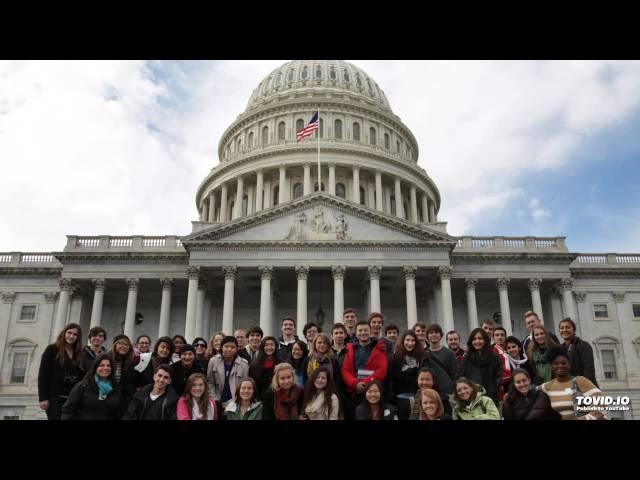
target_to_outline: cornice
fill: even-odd
[[[610,278],[629,277],[636,277],[640,278],[640,267],[626,267],[624,268],[572,268],[570,269],[572,277],[606,277]]]
[[[451,263],[455,264],[470,263],[474,264],[495,263],[532,263],[559,264],[568,265],[576,258],[577,254],[572,254],[548,252],[549,253],[517,252],[512,253],[498,252],[458,253],[454,251],[451,255]]]
[[[88,262],[97,263],[138,263],[142,264],[155,263],[171,263],[188,264],[188,254],[186,252],[147,252],[86,252],[82,252],[54,252],[54,257],[64,264],[76,264]]]
[[[0,276],[59,276],[62,271],[62,267],[54,267],[50,268],[38,267],[33,268],[13,267],[7,268],[0,268]]]

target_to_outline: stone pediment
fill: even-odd
[[[315,193],[228,223],[216,225],[194,233],[182,239],[183,244],[186,248],[215,243],[283,244],[302,243],[359,244],[428,244],[452,249],[456,243],[456,239],[440,232],[377,211],[321,192]]]

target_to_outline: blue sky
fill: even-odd
[[[442,199],[439,220],[448,222],[448,231],[454,235],[564,235],[572,252],[640,252],[640,196],[637,184],[640,177],[640,62],[576,61],[393,61],[349,60],[372,76],[385,92],[393,110],[414,133],[420,148],[419,163],[437,183]],[[286,60],[261,61],[27,61],[0,61],[0,201],[5,207],[0,229],[0,251],[59,251],[65,246],[65,234],[159,235],[191,233],[191,221],[196,219],[195,192],[203,177],[218,164],[217,147],[221,134],[244,109],[257,83]]]

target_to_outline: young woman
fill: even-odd
[[[552,409],[547,395],[533,385],[530,375],[525,369],[515,369],[512,374],[512,382],[505,396],[502,413],[504,420],[560,420],[559,415]]]
[[[451,415],[452,409],[449,400],[449,396],[440,391],[439,387],[437,384],[437,376],[434,370],[427,367],[422,367],[419,371],[417,377],[417,383],[418,389],[411,401],[411,411],[409,419],[417,419],[419,415],[420,411],[421,394],[424,389],[431,389],[437,391],[440,396],[443,405],[444,413]]]
[[[128,336],[120,334],[114,337],[112,348],[108,354],[112,360],[114,372],[113,377],[113,382],[114,386],[119,388],[121,395],[123,414],[141,382],[140,373],[134,369],[136,365],[133,352],[133,346]]]
[[[456,380],[453,413],[453,420],[500,420],[500,414],[493,400],[489,397],[485,395],[485,390],[482,385],[479,385],[469,379],[461,377]]]
[[[158,367],[164,364],[170,364],[173,352],[173,343],[171,337],[161,337],[156,342],[149,361],[143,369],[139,369],[140,363],[135,367],[140,373],[138,386],[140,387],[154,383],[153,377]]]
[[[201,337],[198,337],[193,340],[192,344],[194,347],[196,353],[195,356],[196,357],[195,362],[201,366],[204,372],[207,372],[208,364],[209,360],[206,355],[207,343],[205,339]]]
[[[548,395],[552,408],[561,415],[562,420],[599,420],[605,418],[601,411],[582,411],[579,407],[576,397],[599,397],[603,395],[602,391],[583,375],[575,377],[570,373],[571,369],[569,354],[559,345],[552,345],[546,353],[551,367],[554,379],[543,384],[541,388],[544,393]]]
[[[355,420],[395,420],[395,408],[391,405],[387,404],[383,402],[383,388],[381,383],[375,380],[371,380],[366,384],[364,392],[364,399],[362,403],[355,408]]]
[[[340,403],[336,391],[335,384],[332,379],[331,373],[327,367],[319,367],[313,371],[307,382],[304,395],[303,412],[300,419],[317,420],[338,420],[340,417]]]
[[[424,354],[424,349],[422,343],[418,341],[416,335],[411,331],[407,331],[402,336],[397,345],[396,350],[391,363],[390,371],[392,382],[392,386],[398,411],[398,418],[401,420],[408,420],[411,410],[411,398],[414,398],[418,373]]]
[[[271,389],[267,390],[263,395],[263,420],[298,420],[303,412],[303,402],[304,398],[302,389],[295,384],[293,367],[287,363],[281,363],[275,366],[272,381]]]
[[[113,384],[113,363],[108,354],[100,354],[96,359],[91,370],[87,372],[84,378],[74,386],[62,408],[61,420],[121,420],[122,403],[119,391]]]
[[[304,364],[308,354],[308,349],[306,344],[300,340],[296,340],[291,347],[291,351],[288,356],[287,361],[294,368],[296,384],[304,390],[305,380]]]
[[[439,393],[432,389],[426,388],[421,391],[418,404],[419,406],[419,412],[417,416],[411,419],[432,421],[439,420],[452,420],[451,415],[445,413],[441,398]]]
[[[538,325],[533,328],[531,334],[533,341],[529,342],[527,355],[531,362],[536,374],[536,385],[550,381],[553,377],[551,366],[546,355],[546,353],[551,346],[557,345],[546,330],[544,326]]]
[[[247,377],[240,381],[235,396],[235,401],[230,402],[225,409],[224,414],[226,420],[262,420],[263,404],[258,400],[257,393],[257,385],[253,378]]]
[[[312,345],[316,337],[320,332],[320,328],[317,324],[313,322],[308,322],[303,328],[303,335],[309,347],[309,351],[313,351]]]
[[[502,378],[502,361],[492,350],[488,334],[481,328],[475,328],[470,335],[467,344],[468,349],[459,365],[458,372],[458,377],[463,377],[467,378],[483,387],[487,396],[494,400],[497,405],[499,388]]]
[[[331,342],[327,334],[319,333],[313,341],[310,347],[310,352],[305,360],[303,368],[304,380],[305,385],[312,374],[317,368],[324,367],[328,370],[332,378],[336,385],[338,392],[342,391],[342,381],[340,369],[340,362],[334,357],[334,353],[331,347]]]
[[[595,376],[595,371],[593,350],[589,343],[582,340],[576,336],[576,324],[572,319],[567,317],[560,322],[559,327],[560,336],[563,341],[562,345],[569,355],[571,367],[571,375],[576,376],[583,376],[587,378],[596,386],[598,386]]]
[[[258,390],[257,394],[259,399],[263,399],[263,394],[270,388],[275,367],[280,362],[276,356],[277,340],[271,336],[267,336],[261,342],[257,356],[250,366],[249,371],[249,376],[253,378],[256,382]]]
[[[210,339],[206,352],[206,356],[207,360],[209,360],[221,352],[221,341],[227,336],[222,332],[216,332]]]
[[[172,338],[172,342],[174,347],[174,353],[172,354],[171,363],[175,363],[180,361],[180,353],[183,346],[187,344],[185,337],[181,335],[176,335]]]
[[[527,371],[534,385],[538,383],[536,381],[537,377],[534,369],[529,361],[527,356],[524,352],[520,340],[513,336],[508,336],[505,343],[506,352],[509,356],[508,358],[511,370],[513,371],[519,368]]]
[[[509,361],[509,355],[506,351],[506,330],[502,327],[495,327],[493,334],[493,345],[492,350],[500,359],[502,363],[502,379],[501,379],[497,397],[498,401],[502,401],[507,388],[511,381],[511,364]]]
[[[184,393],[177,402],[177,420],[218,420],[220,419],[215,398],[209,394],[208,386],[206,376],[201,373],[193,373],[188,379],[186,384]]]
[[[47,346],[42,355],[38,377],[38,387],[39,405],[41,409],[45,410],[49,420],[60,420],[62,407],[72,389],[81,379],[84,373],[83,367],[84,363],[81,340],[82,336],[81,327],[75,323],[70,323],[64,327],[58,336],[56,342]]]

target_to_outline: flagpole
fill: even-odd
[[[321,184],[321,176],[320,155],[320,123],[319,108],[319,104],[318,107],[317,111],[318,115],[318,146],[317,144],[318,152],[318,179],[319,191],[322,191]]]

